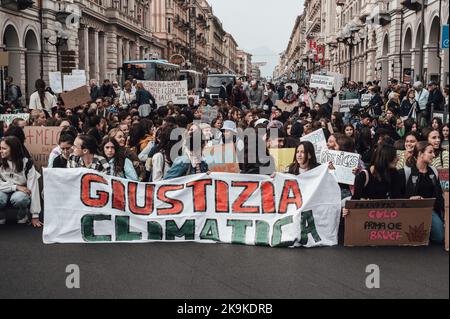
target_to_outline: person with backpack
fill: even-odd
[[[436,198],[434,205],[432,215],[432,223],[430,237],[431,240],[438,243],[443,243],[445,235],[444,226],[444,214],[445,210],[443,192],[439,179],[438,171],[432,165],[435,155],[433,145],[426,141],[422,141],[417,143],[414,149],[413,155],[408,159],[405,167],[400,172],[401,186],[401,191],[405,198],[409,198],[413,200],[432,198]]]
[[[364,170],[358,173],[355,179],[354,189],[354,193],[351,199],[353,200],[370,199],[397,199],[402,197],[399,174],[396,168],[397,160],[397,155],[396,150],[393,145],[384,142],[377,147],[370,166],[368,170]],[[345,217],[350,213],[349,209],[343,208],[343,215]]]
[[[20,100],[22,96],[21,87],[13,83],[13,79],[11,76],[7,76],[5,80],[5,102],[13,107],[17,109],[21,107],[21,103]]]
[[[27,210],[29,206],[32,217],[31,224],[35,227],[43,226],[39,219],[39,215],[41,211],[40,193],[38,181],[40,177],[33,164],[33,161],[24,155],[22,146],[20,140],[14,136],[3,137],[0,143],[0,225],[6,223],[5,208],[8,204],[18,210],[17,221],[20,225],[28,222],[28,217]]]

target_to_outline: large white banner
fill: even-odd
[[[334,85],[335,80],[334,77],[320,75],[312,74],[310,80],[310,88],[316,88],[328,90],[332,90]]]
[[[192,175],[158,183],[139,183],[100,174],[94,171],[85,169],[44,169],[44,181],[45,215],[43,237],[44,243],[83,243],[185,241],[212,243],[216,242],[268,246],[311,247],[337,245],[340,216],[340,189],[333,176],[329,173],[326,164],[299,176],[277,173],[274,178],[261,175],[253,175],[218,173]]]
[[[144,88],[150,92],[155,97],[156,103],[160,106],[166,105],[170,100],[175,104],[188,104],[188,86],[187,81],[142,81]]]

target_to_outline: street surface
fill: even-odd
[[[41,237],[41,230],[13,224],[0,226],[0,298],[185,298],[189,299],[205,298],[235,299],[258,298],[267,299],[332,298],[449,298],[449,256],[441,246],[432,245],[428,247],[347,248],[341,246],[328,248],[298,249],[281,249],[221,244],[173,243],[143,244],[92,244],[88,245],[70,244],[43,245]],[[80,267],[80,289],[66,289],[66,267],[71,263]],[[367,289],[365,283],[368,275],[365,271],[368,264],[377,264],[380,269],[380,289]]]

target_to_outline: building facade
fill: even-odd
[[[225,62],[226,73],[235,74],[237,73],[237,43],[234,38],[231,34],[227,33],[225,36],[225,54],[226,64]]]
[[[449,23],[449,0],[428,0],[423,8],[420,1],[400,0],[306,0],[303,12],[306,29],[300,40],[301,45],[306,39],[304,50],[298,58],[297,43],[298,33],[302,28],[297,20],[286,50],[280,56],[280,60],[274,74],[274,78],[293,78],[292,74],[299,68],[297,60],[306,65],[307,73],[328,70],[343,74],[345,78],[363,82],[379,80],[382,86],[386,86],[391,77],[410,83],[416,80],[428,81],[433,80],[440,82],[442,86],[449,84],[449,52],[440,48],[441,39],[440,35],[442,25]]]

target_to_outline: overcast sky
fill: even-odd
[[[271,76],[274,68],[278,62],[278,55],[286,48],[297,16],[300,15],[303,9],[303,0],[207,0],[212,6],[214,14],[222,21],[225,31],[233,35],[240,48],[255,54],[252,61],[259,62],[263,61],[268,63],[267,67],[262,68],[263,76]]]

